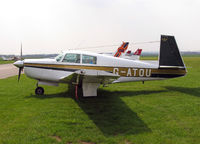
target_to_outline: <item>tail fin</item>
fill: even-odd
[[[159,65],[160,69],[162,67],[170,67],[185,68],[185,66],[181,56],[177,45],[174,37],[175,36],[161,35],[160,50],[159,61]]]
[[[133,55],[136,55],[140,56],[142,52],[142,51],[143,50],[138,48]]]
[[[129,43],[130,42],[123,42],[121,46],[119,47],[114,55],[114,57],[120,57],[122,53],[123,53],[127,50]]]

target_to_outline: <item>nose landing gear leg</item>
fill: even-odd
[[[40,87],[38,87],[38,82],[36,85],[37,88],[35,90],[35,94],[38,95],[43,95],[44,93],[44,88]]]

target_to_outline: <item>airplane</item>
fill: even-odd
[[[16,61],[20,59],[20,58],[15,56],[13,57],[7,57],[9,58],[2,56],[2,58],[1,56],[2,60],[7,61],[12,61],[12,60]]]
[[[127,49],[129,44],[129,42],[123,42],[122,44],[117,50],[114,55],[114,57],[120,57],[122,54],[123,52],[124,54]]]
[[[14,59],[12,57],[10,58],[9,56],[9,58],[2,56],[2,58],[1,56],[2,60],[6,61],[10,61]]]
[[[133,54],[131,51],[132,50],[128,50],[124,56],[123,54],[121,58],[123,58],[133,60],[139,60],[140,56],[142,52],[142,51],[143,50],[138,48]]]
[[[181,77],[186,75],[187,71],[181,56],[174,36],[165,35],[161,35],[159,61],[132,60],[110,56],[107,55],[75,50],[69,50],[60,54],[54,59],[28,59],[20,60],[14,63],[15,66],[19,68],[18,80],[19,82],[22,69],[24,69],[24,73],[29,77],[37,80],[35,92],[36,95],[44,95],[44,90],[40,85],[46,85],[57,86],[61,83],[67,83],[75,86],[75,96],[78,97],[77,92],[78,90],[82,89],[83,97],[88,97],[97,96],[97,90],[100,85],[105,85],[115,83],[127,82],[140,81],[163,80],[171,78]],[[81,86],[81,88],[78,87]]]
[[[130,49],[129,51],[128,48],[129,42],[123,42],[121,46],[116,50],[116,52],[110,54],[106,53],[102,53],[100,54],[114,55],[112,56],[117,57],[133,60],[139,60],[140,56],[142,52],[142,51],[143,50],[138,48],[133,54]]]

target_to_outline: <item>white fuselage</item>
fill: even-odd
[[[49,81],[53,82],[58,83],[61,78],[72,74],[75,70],[80,69],[90,69],[94,68],[96,70],[104,70],[108,69],[110,70],[107,70],[120,75],[120,78],[119,78],[113,82],[119,82],[140,81],[153,80],[160,79],[162,78],[156,78],[148,77],[149,74],[151,69],[157,69],[158,67],[158,62],[134,60],[130,60],[122,58],[116,58],[116,57],[99,54],[86,52],[78,51],[68,51],[64,53],[63,52],[63,57],[58,61],[55,60],[57,59],[28,59],[24,60],[24,71],[27,76],[41,81]],[[76,53],[80,54],[81,58],[79,59],[81,59],[80,63],[76,63],[62,62],[63,58],[64,57],[66,53]],[[83,54],[90,55],[97,57],[97,61],[96,64],[83,64],[82,61],[82,56]],[[138,75],[138,76],[134,75],[137,71]],[[31,64],[36,65],[38,66],[31,66]],[[45,65],[47,67],[42,67]],[[123,68],[122,70],[120,69]]]

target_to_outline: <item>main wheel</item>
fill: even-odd
[[[35,94],[38,95],[43,95],[44,93],[44,89],[41,87],[37,87],[35,90]]]

